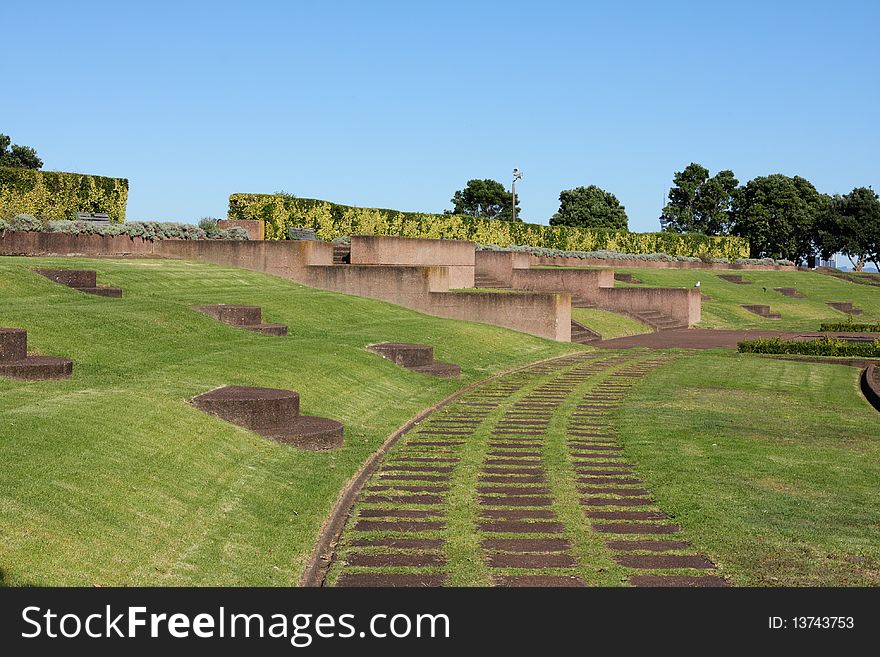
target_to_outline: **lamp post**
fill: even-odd
[[[517,168],[513,168],[512,195],[512,221],[515,222],[516,220],[516,196],[515,185],[517,180],[521,180],[523,175],[521,171]]]

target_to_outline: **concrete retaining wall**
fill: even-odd
[[[50,233],[29,233],[7,232],[0,236],[0,255],[40,256],[155,257],[201,261],[228,267],[237,267],[271,274],[313,287],[386,301],[439,317],[469,320],[502,326],[541,337],[562,341],[570,341],[570,299],[569,295],[532,293],[512,294],[464,293],[450,292],[449,267],[354,265],[333,266],[333,244],[317,241],[257,241],[167,240],[151,242],[138,238]]]
[[[766,265],[744,264],[692,262],[671,261],[673,262],[634,260],[537,256],[528,253],[529,263],[533,266],[550,266],[592,268],[617,268],[621,269],[632,268],[657,269],[698,269],[721,270],[750,270],[773,271],[794,271],[798,268],[793,265]]]
[[[400,238],[376,236],[352,236],[350,264],[369,265],[438,266],[446,266],[449,270],[449,284],[451,288],[469,288],[474,286],[475,243],[466,241],[412,238]]]
[[[512,270],[529,269],[529,254],[521,252],[477,251],[475,255],[475,274],[491,277],[508,285],[512,285]]]
[[[451,292],[443,294],[431,293],[431,314],[448,318],[468,320],[489,323],[564,342],[571,342],[571,295],[565,294],[515,293],[467,292]]]
[[[692,327],[701,320],[701,297],[699,288],[598,288],[593,297],[586,297],[591,301],[595,301],[599,308],[625,313],[632,313],[642,311],[659,311]]]
[[[568,292],[572,297],[589,299],[595,297],[599,288],[614,288],[614,272],[610,270],[533,269],[514,269],[511,273],[511,284],[513,288],[525,290],[547,292]]]
[[[226,229],[236,227],[244,229],[248,234],[250,240],[264,240],[264,229],[265,223],[261,220],[219,220],[217,226],[221,229]]]

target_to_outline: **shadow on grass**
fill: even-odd
[[[25,581],[17,583],[13,583],[10,579],[9,572],[0,566],[0,588],[10,588],[15,587],[28,588],[32,588],[40,586],[38,583]]]

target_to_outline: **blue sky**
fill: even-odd
[[[673,172],[696,160],[711,169],[732,168],[740,181],[775,172],[804,176],[826,193],[843,192],[866,184],[880,190],[880,138],[878,134],[880,2],[356,2],[304,3],[254,1],[246,3],[7,2],[3,10],[3,101],[0,105],[0,130],[18,143],[35,146],[48,168],[130,178],[129,218],[192,221],[207,215],[224,217],[229,193],[280,191],[356,205],[440,212],[469,178],[494,178],[508,185],[513,166],[526,172],[519,189],[524,219],[542,224],[557,210],[559,190],[594,183],[616,194],[627,209],[632,230],[654,230]]]

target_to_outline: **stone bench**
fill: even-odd
[[[123,289],[97,285],[97,274],[95,270],[53,269],[34,269],[33,271],[55,282],[85,293],[114,298],[122,298]]]
[[[296,391],[258,387],[225,386],[192,398],[193,405],[198,409],[273,440],[308,450],[327,450],[343,446],[343,424],[331,419],[300,415],[299,395]]]
[[[59,357],[28,354],[27,349],[27,333],[24,329],[16,328],[0,328],[0,376],[16,379],[29,380],[35,380],[56,379],[69,377],[72,372],[72,361]]]
[[[193,308],[210,316],[217,320],[235,327],[272,336],[286,336],[288,332],[288,325],[271,323],[262,323],[261,306],[222,304],[215,304],[203,306],[197,306]]]

